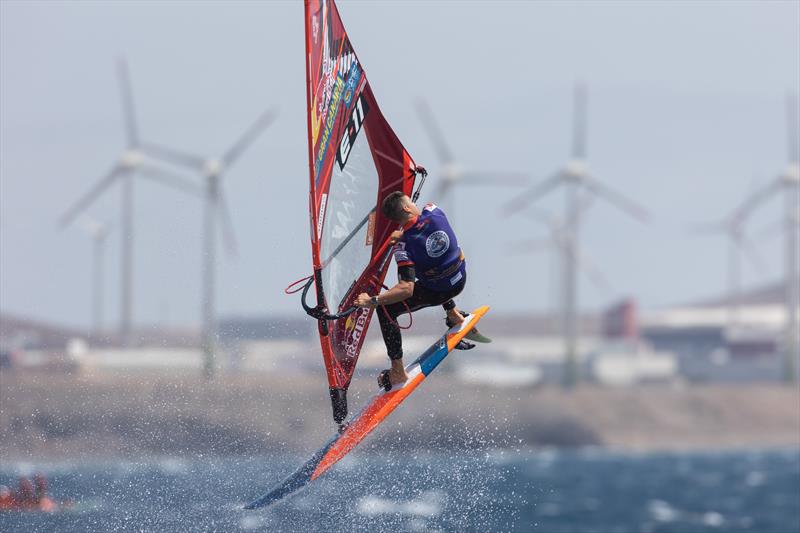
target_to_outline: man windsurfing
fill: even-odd
[[[428,204],[421,210],[400,190],[386,196],[381,206],[382,213],[389,219],[401,225],[402,229],[394,232],[391,238],[395,246],[394,256],[398,267],[398,284],[380,294],[372,295],[361,293],[354,302],[361,307],[383,307],[377,311],[383,337],[391,364],[391,369],[382,371],[377,382],[388,391],[392,386],[404,383],[408,378],[403,362],[402,336],[396,317],[403,313],[413,312],[426,307],[441,305],[446,313],[446,323],[449,328],[464,322],[464,315],[457,309],[453,298],[461,293],[466,283],[466,263],[455,234],[442,210],[434,204]],[[488,343],[492,341],[473,328],[465,337],[476,342]],[[464,350],[473,348],[474,344],[462,340],[455,348]]]

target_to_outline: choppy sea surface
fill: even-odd
[[[0,484],[15,485],[17,476],[43,472],[49,479],[53,498],[69,503],[56,513],[0,512],[0,531],[288,531],[502,531],[560,533],[736,532],[787,533],[800,531],[800,449],[698,453],[661,453],[635,454],[596,450],[573,452],[462,451],[443,453],[417,453],[353,454],[304,491],[270,508],[245,512],[240,507],[291,472],[304,458],[296,456],[248,458],[171,458],[143,462],[51,463],[3,463],[0,467]]]

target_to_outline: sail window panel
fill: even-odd
[[[362,131],[356,140],[343,171],[335,164],[328,194],[328,205],[325,215],[320,252],[323,263],[322,276],[327,305],[332,310],[339,308],[351,285],[355,282],[371,259],[372,245],[368,244],[367,233],[369,229],[368,217],[375,209],[379,179],[366,135]]]

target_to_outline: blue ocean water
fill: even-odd
[[[0,512],[0,531],[289,531],[500,531],[560,533],[736,532],[787,533],[800,531],[800,450],[761,450],[715,453],[679,453],[635,454],[593,450],[577,452],[514,452],[499,450],[478,453],[473,450],[444,453],[361,453],[345,459],[327,475],[302,492],[273,507],[257,511],[243,511],[240,507],[289,473],[304,459],[296,456],[252,458],[180,458],[133,462],[100,462],[92,464],[48,464],[4,463],[0,468],[0,484],[15,485],[16,475],[43,472],[49,477],[53,498],[72,501],[71,505],[56,513]]]

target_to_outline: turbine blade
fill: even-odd
[[[145,142],[141,148],[144,153],[152,158],[165,162],[184,166],[200,172],[204,171],[206,162],[202,157],[155,143]]]
[[[523,186],[529,181],[529,177],[523,173],[503,172],[479,171],[465,171],[460,174],[459,183],[470,185],[509,186]]]
[[[419,98],[416,102],[416,109],[424,128],[426,131],[442,164],[448,164],[454,161],[453,155],[446,142],[443,134],[433,114],[432,110],[426,100]]]
[[[129,148],[138,146],[139,142],[138,131],[136,122],[134,104],[130,79],[128,64],[124,57],[118,58],[118,74],[120,86],[127,142]]]
[[[507,216],[517,212],[561,183],[563,178],[562,173],[559,171],[547,179],[534,185],[527,191],[517,196],[505,204],[503,208],[504,215]]]
[[[123,174],[126,170],[116,164],[111,170],[74,204],[59,218],[59,226],[64,227],[71,223],[80,212],[87,207],[103,192],[113,183],[116,178]]]
[[[225,244],[226,249],[230,256],[234,258],[238,256],[238,247],[233,226],[230,210],[225,196],[223,192],[219,189],[217,198],[218,204],[218,212],[221,228],[223,240]]]
[[[180,191],[197,196],[202,196],[202,189],[194,183],[184,177],[156,167],[147,165],[142,165],[137,168],[141,176],[151,180],[168,186]]]
[[[277,109],[269,109],[261,114],[257,119],[245,132],[235,144],[231,146],[221,159],[226,168],[231,166],[239,157],[242,153],[258,136],[265,129],[274,121],[277,116]]]
[[[782,186],[781,179],[774,180],[751,195],[734,211],[732,218],[739,220],[743,220],[765,200],[775,193],[780,193]]]
[[[580,250],[577,253],[577,262],[578,266],[583,272],[589,281],[598,289],[609,292],[616,292],[610,282],[608,277],[597,267],[595,262],[584,252]]]
[[[585,160],[587,149],[587,92],[586,85],[582,82],[577,82],[574,87],[573,134],[573,158],[577,160]]]
[[[649,218],[648,212],[639,204],[620,193],[596,180],[589,177],[591,179],[582,180],[582,184],[595,194],[604,198],[610,203],[633,217],[643,223],[647,222]]]

